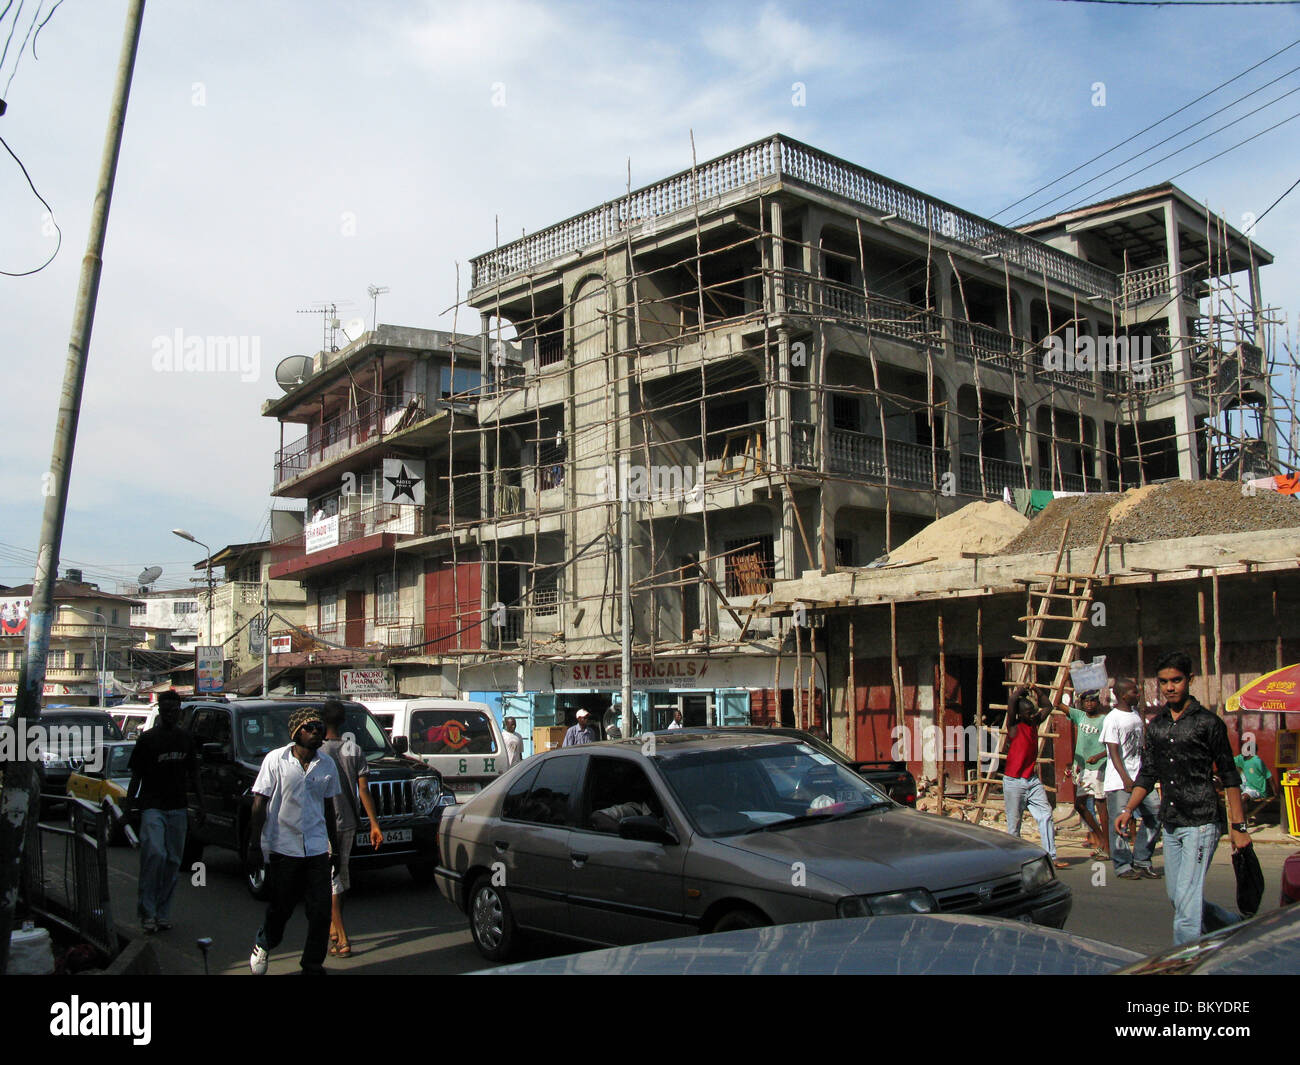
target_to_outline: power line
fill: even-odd
[[[56,247],[47,260],[39,266],[31,270],[20,272],[13,272],[0,270],[0,275],[15,277],[29,276],[39,272],[48,266],[57,255],[61,247],[61,228],[59,227],[52,208],[36,188],[25,166],[1,135],[0,143],[16,162],[26,179],[33,193],[49,213],[50,221],[54,225],[57,236]]]
[[[1015,207],[1108,155],[1198,103],[1223,88],[1270,61],[1300,43],[1298,39],[1250,67],[1134,134],[1076,167],[1072,170],[1044,185],[990,216],[988,220],[993,220]]]
[[[1218,115],[1286,77],[1300,70],[1297,66],[1248,93],[1242,95],[1228,104],[1188,125],[1141,151],[1115,164],[1112,170],[1138,159],[1182,134]],[[1158,160],[1152,166],[1241,121],[1276,103],[1300,90],[1298,86],[1265,104],[1241,116]],[[1009,224],[1014,225],[1030,215],[1046,209],[1052,204],[1106,176],[1100,173],[1042,203],[1031,211],[1022,214]]]
[[[1298,180],[1294,183],[1267,208],[1255,221],[1255,226],[1283,199],[1300,184],[1300,179],[1296,179]]]

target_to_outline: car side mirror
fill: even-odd
[[[404,736],[398,736],[392,740],[394,748],[397,754],[402,755],[406,754],[409,749],[408,737]]]
[[[676,845],[679,841],[675,833],[665,828],[658,819],[650,816],[634,816],[621,819],[619,823],[619,838],[670,845]]]

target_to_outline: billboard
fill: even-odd
[[[31,600],[30,596],[15,598],[0,598],[0,636],[25,636]]]
[[[196,660],[195,693],[220,692],[224,686],[224,668],[223,647],[219,646],[197,646],[195,650]]]

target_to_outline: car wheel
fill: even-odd
[[[492,884],[490,876],[484,874],[474,884],[470,893],[468,909],[472,937],[481,954],[489,960],[498,962],[507,960],[513,948],[516,932],[516,928],[509,902],[502,890]]]
[[[772,922],[756,910],[748,908],[737,908],[723,914],[713,925],[712,932],[721,932],[769,926]]]
[[[264,859],[257,867],[251,867],[246,844],[243,850],[243,864],[245,885],[249,893],[255,900],[266,901],[270,898],[267,880],[267,867]]]
[[[427,886],[434,883],[436,864],[429,862],[409,862],[406,867],[413,881],[419,886]]]

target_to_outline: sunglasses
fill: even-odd
[[[299,726],[299,730],[305,730],[313,732],[324,732],[324,725],[320,722],[314,721],[312,722],[307,722]]]

